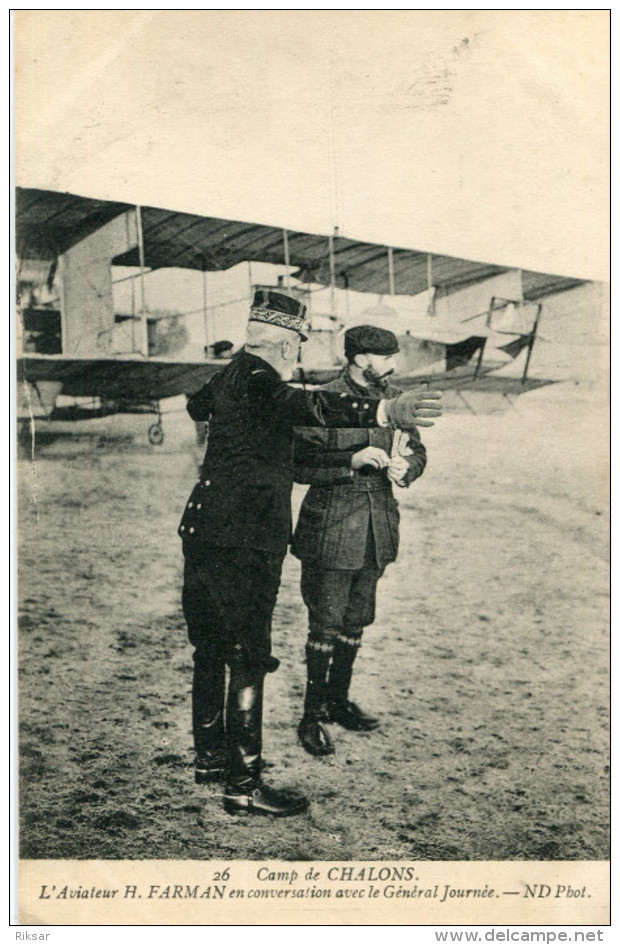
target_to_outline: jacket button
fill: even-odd
[[[193,502],[189,502],[188,504],[188,508],[192,508],[193,506]]]
[[[358,404],[355,400],[352,404],[352,406],[355,410],[358,406]]]
[[[203,484],[206,487],[210,486],[210,480],[205,480]]]
[[[195,530],[195,528],[193,526],[189,528],[190,535],[191,534],[193,534]]]
[[[199,503],[200,504],[197,504],[196,508],[198,509],[196,510],[200,510],[202,506],[201,507],[201,503]]]
[[[364,403],[362,406],[362,409],[366,410],[369,409],[369,405],[368,403]]]
[[[184,531],[185,530],[185,526],[183,525],[180,526],[180,531]]]

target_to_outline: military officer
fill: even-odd
[[[297,362],[304,323],[305,305],[282,293],[258,289],[251,309],[245,347],[188,402],[188,411],[194,421],[209,421],[207,448],[200,478],[189,497],[179,529],[185,557],[183,605],[190,641],[195,648],[192,699],[192,722],[196,752],[195,777],[200,784],[225,778],[224,807],[231,814],[272,814],[281,817],[301,813],[308,806],[305,798],[268,787],[261,778],[263,680],[266,673],[276,670],[279,662],[271,654],[271,620],[279,586],[282,564],[291,534],[292,445],[294,427],[325,425],[366,429],[379,423],[406,426],[428,423],[441,413],[439,401],[417,391],[379,401],[347,391],[309,393],[286,385]],[[227,696],[225,692],[225,665],[230,669]]]
[[[392,486],[404,488],[424,473],[427,454],[416,428],[406,432],[387,428],[299,429],[295,439],[295,480],[311,486],[303,500],[291,550],[302,562],[301,592],[309,613],[309,633],[306,646],[307,682],[304,711],[297,733],[304,748],[314,756],[333,753],[334,745],[322,723],[329,720],[353,731],[372,731],[380,723],[348,698],[353,668],[364,628],[374,621],[377,582],[388,564],[397,558],[399,514]],[[397,337],[390,331],[363,324],[345,332],[345,355],[347,364],[341,376],[323,389],[362,398],[396,397],[400,392],[387,380],[393,372],[393,358],[399,349]]]
[[[279,584],[282,564],[291,533],[290,499],[293,480],[292,446],[294,426],[331,425],[366,429],[379,423],[412,426],[440,414],[439,402],[417,392],[379,401],[345,392],[306,392],[286,385],[297,361],[303,333],[305,307],[289,296],[269,290],[257,290],[251,310],[244,348],[187,403],[193,421],[209,421],[207,448],[200,478],[189,497],[179,528],[185,556],[183,608],[194,653],[192,720],[196,754],[195,779],[200,783],[225,779],[224,808],[231,814],[269,814],[285,816],[301,813],[308,806],[305,798],[268,787],[261,778],[263,676],[277,668],[278,662],[271,654],[271,621]],[[225,692],[225,666],[230,668],[227,696]]]

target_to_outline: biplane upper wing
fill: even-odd
[[[338,288],[388,295],[391,288],[399,295],[417,295],[432,286],[448,290],[468,286],[508,271],[507,267],[404,248],[393,248],[338,236],[331,237],[288,230],[286,234],[286,256],[296,278],[304,282],[328,285],[333,281]],[[285,261],[282,228],[208,217],[149,207],[141,207],[144,264],[149,268],[180,267],[206,271],[225,270],[245,261],[281,264]],[[117,216],[132,208],[129,204],[100,200],[51,191],[16,188],[16,235],[18,256],[31,259],[54,259]],[[523,271],[523,298],[530,300],[576,286],[583,281],[560,276]],[[112,260],[116,265],[135,266],[140,265],[139,250],[135,247]]]
[[[163,399],[181,394],[190,394],[196,391],[225,365],[221,360],[196,363],[147,359],[106,359],[73,358],[60,355],[26,355],[18,360],[18,379],[33,384],[46,381],[62,382],[62,395],[74,397],[98,397],[117,401],[140,402]]]
[[[278,264],[287,263],[299,281],[379,294],[416,295],[432,287],[450,293],[509,271],[508,267],[410,249],[389,247],[337,236],[311,234],[265,225],[215,218],[149,207],[140,207],[141,244],[119,254],[111,261],[118,265],[157,268],[179,267],[207,271],[226,270],[244,261]],[[21,359],[20,373],[26,380],[62,380],[62,394],[132,400],[157,399],[194,391],[222,366],[221,362],[195,364],[144,359],[82,358],[48,355],[41,357],[27,355]],[[16,246],[20,258],[51,261],[117,217],[133,209],[133,205],[37,189],[16,188]],[[523,270],[521,281],[524,301],[531,301],[581,285],[583,280]],[[455,385],[471,382],[472,364],[448,373]],[[483,370],[475,370],[477,383],[494,384],[487,372],[498,365],[485,365]],[[417,371],[407,375],[410,382],[421,378]]]

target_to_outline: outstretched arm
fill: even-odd
[[[376,425],[378,403],[370,399],[356,398],[350,395],[324,391],[307,391],[291,386],[277,377],[273,372],[259,368],[252,373],[249,389],[249,394],[263,422],[280,427],[346,427],[363,428]]]
[[[393,398],[380,400],[324,390],[310,392],[294,388],[278,378],[272,371],[257,369],[252,375],[249,391],[264,421],[289,426],[366,427],[378,425],[389,425],[405,429],[411,429],[417,426],[433,426],[433,418],[441,416],[441,393],[415,390],[402,393]]]

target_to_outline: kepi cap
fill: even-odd
[[[251,307],[249,321],[256,321],[274,325],[297,332],[301,337],[302,341],[307,341],[307,336],[304,330],[306,326],[305,320],[306,306],[298,300],[285,294],[265,289],[258,289],[255,293],[254,299]]]

